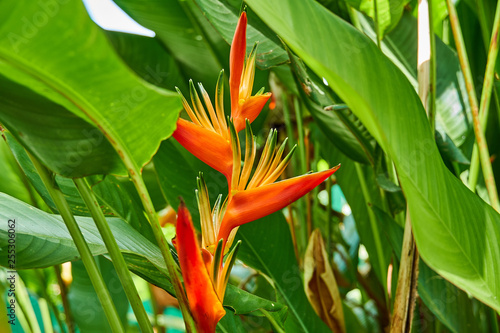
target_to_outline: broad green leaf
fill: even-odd
[[[329,331],[327,327],[316,314],[307,300],[302,283],[300,270],[296,261],[288,225],[281,212],[272,215],[250,223],[240,227],[237,236],[242,242],[238,254],[238,258],[248,265],[260,271],[274,281],[274,285],[278,294],[277,300],[285,304],[288,308],[288,316],[285,324],[286,330],[296,330],[300,332],[324,332]],[[193,217],[195,225],[199,224],[199,215],[195,196],[196,180],[199,170],[205,170],[204,175],[212,203],[218,194],[227,190],[227,181],[223,175],[207,167],[179,145],[169,141],[163,143],[154,158],[154,162],[163,191],[171,205],[177,207],[178,196],[182,195]]]
[[[142,2],[127,0],[115,0],[114,2],[119,6],[136,21],[143,26],[152,30],[156,33],[156,37],[168,51],[177,61],[185,75],[197,82],[203,82],[208,91],[214,91],[217,77],[219,72],[224,66],[215,53],[216,47],[220,41],[209,39],[218,37],[212,28],[210,32],[203,29],[212,27],[200,23],[196,6],[188,1],[166,0],[157,0]]]
[[[22,269],[41,268],[79,259],[79,255],[75,245],[60,216],[46,213],[0,192],[0,220],[15,219],[16,259],[15,265],[16,269]],[[158,247],[143,236],[120,218],[106,218],[129,267],[132,271],[148,281],[163,288],[173,294],[173,288],[169,280],[166,267]],[[278,302],[269,301],[248,293],[234,286],[229,285],[226,294],[225,306],[238,314],[246,314],[259,315],[260,309],[279,313],[280,317],[286,311],[286,307]],[[86,240],[93,255],[99,255],[108,253],[91,217],[75,216],[77,222]],[[9,240],[7,223],[1,223],[0,228],[0,265],[8,268],[7,245]]]
[[[71,266],[73,279],[68,291],[68,300],[70,304],[73,319],[82,333],[103,332],[112,332],[103,309],[82,261],[74,261]],[[101,256],[95,258],[103,279],[107,286],[110,292],[111,298],[116,308],[122,324],[126,327],[129,304],[127,297],[120,282],[115,269],[112,263]]]
[[[374,153],[373,140],[365,128],[351,111],[346,108],[337,110],[333,109],[334,104],[339,104],[331,96],[328,89],[314,73],[308,73],[307,69],[300,59],[290,54],[291,64],[300,93],[307,106],[309,111],[327,139],[330,141],[347,156],[356,161],[363,163],[374,163]]]
[[[171,135],[181,105],[177,95],[151,85],[134,75],[114,52],[104,34],[90,19],[82,3],[78,2],[56,3],[46,6],[26,0],[13,3],[7,2],[0,3],[0,79],[2,90],[0,120],[30,151],[55,172],[72,177],[100,173],[126,174],[118,156],[129,159],[140,168],[150,160],[161,141]],[[108,140],[119,149],[119,154],[114,153]]]
[[[436,37],[435,39],[436,47],[437,72],[436,93],[436,126],[440,136],[444,137],[444,131],[457,146],[461,146],[472,129],[472,119],[464,79],[456,52]],[[397,65],[417,91],[417,20],[406,12],[396,28],[384,38],[382,51]],[[360,17],[365,33],[375,41],[375,35],[371,25],[364,19]]]
[[[22,269],[46,267],[77,259],[79,254],[69,233],[60,216],[46,213],[8,196],[0,192],[0,216],[2,220],[16,219],[16,268]],[[166,271],[166,267],[158,247],[148,240],[120,218],[106,218],[122,252],[137,254],[147,259],[157,267]],[[92,218],[75,216],[78,223],[93,255],[108,253],[106,249]],[[6,222],[0,226],[0,265],[7,266],[6,246],[8,239]]]
[[[498,278],[500,271],[500,216],[488,205],[470,191],[446,169],[439,154],[422,105],[411,84],[392,62],[381,53],[372,41],[348,24],[326,10],[314,1],[300,1],[286,0],[278,2],[268,2],[261,0],[249,0],[248,3],[256,12],[304,61],[312,70],[324,76],[332,88],[350,107],[394,162],[410,211],[415,239],[421,256],[428,265],[445,278],[495,309],[500,311],[500,282]]]
[[[286,52],[283,48],[281,42],[271,30],[257,17],[250,11],[248,13],[247,42],[247,51],[250,51],[254,44],[258,43],[256,63],[259,68],[265,69],[288,62],[288,56]],[[228,44],[231,44],[239,17],[241,8],[233,6],[230,2],[222,0],[196,0],[196,2],[201,9],[203,13],[217,30]]]

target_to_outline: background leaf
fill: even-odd
[[[442,276],[469,292],[498,311],[500,307],[500,283],[497,277],[500,271],[500,264],[497,259],[500,255],[500,216],[488,205],[472,193],[456,178],[443,165],[431,133],[422,104],[411,85],[400,71],[385,57],[369,39],[313,1],[296,1],[288,0],[270,3],[260,0],[249,0],[248,3],[267,24],[280,35],[290,47],[316,72],[324,76],[334,91],[347,103],[394,162],[400,181],[408,202],[416,242],[421,256],[426,263]],[[332,40],[336,41],[335,45],[327,42]],[[301,22],[300,26],[292,23]]]
[[[3,2],[0,7],[0,78],[7,91],[1,101],[6,107],[1,108],[0,121],[37,157],[53,171],[71,177],[100,173],[124,174],[124,168],[109,144],[108,139],[121,146],[121,153],[131,159],[140,167],[144,166],[151,158],[161,141],[172,133],[181,105],[177,95],[153,86],[135,76],[114,52],[101,30],[90,20],[82,3],[77,2],[57,3],[50,8],[28,1],[19,1],[14,4]],[[52,149],[58,145],[62,149]],[[19,93],[14,94],[16,87]]]

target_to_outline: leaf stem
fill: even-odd
[[[300,166],[300,174],[304,174],[307,172],[306,145],[302,115],[299,99],[294,96],[293,98],[293,102],[297,125],[298,139],[299,162]],[[306,244],[312,232],[311,220],[307,218],[307,204],[305,208],[303,204],[307,203],[308,195],[298,200],[299,207],[301,212],[305,212],[306,214],[301,220],[305,222],[303,225],[305,233],[303,233]]]
[[[96,198],[85,179],[79,178],[73,180],[94,221],[105,244],[124,290],[130,303],[142,332],[153,332],[153,330],[147,314],[134,284],[132,277],[114,236],[108,224]]]
[[[55,186],[53,179],[53,174],[33,156],[27,152],[40,177],[62,217],[75,244],[90,278],[111,328],[113,332],[124,332],[123,327],[106,285],[103,280],[96,263],[80,229],[63,194],[60,189]]]
[[[60,313],[59,310],[52,300],[49,294],[48,294],[46,286],[47,286],[47,282],[45,278],[45,275],[42,269],[35,269],[35,274],[37,275],[39,282],[44,287],[40,289],[42,289],[42,297],[45,298],[45,299],[52,310],[55,318],[59,327],[60,327],[61,331],[64,332],[63,325],[60,317]]]
[[[488,53],[486,68],[484,78],[483,87],[479,109],[479,123],[484,134],[486,128],[492,92],[496,62],[498,54],[498,36],[500,25],[500,2],[496,8],[495,18],[493,26],[493,31]],[[474,192],[477,184],[479,168],[479,158],[478,145],[475,143],[473,150],[470,169],[468,186]],[[491,196],[489,200],[493,203]]]
[[[332,205],[333,201],[332,194],[332,181],[330,176],[326,181],[326,190],[328,194],[328,200],[326,209],[327,211],[327,251],[329,260],[333,260],[333,255],[332,228]]]
[[[261,313],[268,319],[270,323],[273,328],[273,331],[279,333],[285,333],[285,332],[281,326],[280,328],[280,326],[272,315],[267,311],[263,309],[260,309]]]
[[[500,203],[498,197],[495,181],[490,159],[488,147],[479,117],[479,108],[471,71],[461,29],[456,10],[453,4],[452,0],[446,0],[451,25],[456,47],[460,63],[465,80],[470,105],[471,105],[474,127],[474,131],[479,152],[479,156],[484,177],[491,205],[495,210],[500,211]],[[475,190],[475,179],[469,180],[469,186],[473,184]],[[484,87],[483,91],[489,88],[491,92],[491,87]],[[493,38],[496,42],[496,37]],[[490,56],[487,60],[490,61]]]
[[[19,304],[20,309],[24,314],[26,321],[32,333],[41,333],[41,329],[38,322],[26,287],[23,281],[18,274],[16,284],[17,284],[16,289],[16,298]]]
[[[386,266],[387,268],[384,257],[380,234],[377,223],[377,219],[371,207],[373,202],[366,183],[364,173],[362,167],[359,163],[355,162],[356,173],[358,177],[368,213],[371,228],[375,244],[377,258],[378,264],[378,269],[380,273],[380,281],[382,285],[384,285],[387,277]],[[387,293],[385,293],[385,294],[387,298]]]

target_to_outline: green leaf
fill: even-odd
[[[185,83],[190,78],[184,78],[174,57],[169,54],[162,45],[160,39],[112,31],[103,31],[118,54],[129,67],[140,77],[150,83],[165,89],[172,90],[177,86],[182,90],[188,89]]]
[[[0,192],[0,216],[1,220],[16,219],[16,268],[22,269],[46,267],[77,259],[79,256],[73,241],[60,216],[49,214],[28,205]],[[166,270],[159,248],[140,234],[122,219],[116,218],[107,218],[110,227],[117,240],[120,249],[125,252],[137,254],[147,259],[161,269]],[[92,219],[88,217],[75,216],[78,223],[93,255],[108,253]],[[6,222],[0,226],[0,262],[1,266],[7,266],[6,246],[8,239]]]
[[[41,268],[79,259],[79,255],[73,241],[60,216],[46,213],[24,203],[0,192],[0,220],[15,219],[16,258],[15,267],[21,269]],[[158,247],[143,236],[120,218],[106,218],[130,269],[146,280],[172,293],[173,289],[168,277],[166,267]],[[286,312],[286,307],[278,302],[272,302],[246,292],[228,284],[224,306],[231,308],[236,314],[249,314],[263,316],[259,312],[260,308],[281,315]],[[76,216],[77,222],[86,240],[93,255],[107,254],[107,250],[91,218]],[[0,223],[0,265],[8,268],[7,246],[9,238],[7,223]]]
[[[208,91],[214,91],[216,79],[220,70],[224,67],[214,52],[219,41],[210,40],[209,37],[218,36],[211,31],[205,32],[204,28],[212,28],[201,24],[195,12],[195,5],[187,1],[167,0],[156,0],[145,2],[126,0],[116,0],[115,3],[119,6],[136,21],[143,26],[152,30],[156,33],[156,37],[175,59],[186,76],[197,82],[203,82]],[[208,80],[213,83],[209,85]]]
[[[119,151],[120,157],[130,159],[140,168],[150,160],[160,142],[172,133],[181,104],[176,94],[153,86],[142,80],[132,73],[115,53],[103,33],[90,19],[81,2],[54,3],[51,7],[25,0],[14,3],[1,3],[0,9],[0,78],[2,89],[0,120],[31,152],[56,173],[72,177],[101,173],[126,174],[122,164],[108,141]]]
[[[447,45],[440,39],[436,37],[437,80],[436,85],[436,127],[442,137],[444,131],[457,146],[461,146],[472,129],[472,119],[464,79],[456,52]],[[383,51],[400,69],[417,90],[417,20],[407,12],[402,18],[396,29],[395,29],[385,37]],[[363,29],[371,38],[376,39],[371,25],[360,16],[360,20],[363,24]]]
[[[71,266],[73,279],[68,292],[68,298],[73,316],[72,316],[81,333],[102,332],[112,332],[103,309],[82,261],[74,261]],[[126,295],[121,285],[117,274],[111,262],[100,256],[95,258],[103,278],[107,286],[120,318],[125,327],[127,322],[127,312],[129,307],[129,303]]]
[[[36,205],[39,197],[35,195],[34,189],[31,187],[16,161],[5,140],[0,139],[0,159],[3,163],[0,163],[0,192],[8,194],[22,201]]]
[[[249,52],[255,43],[258,43],[256,63],[259,68],[266,69],[288,62],[288,56],[282,45],[281,41],[277,37],[261,20],[250,11],[248,11],[247,42],[247,51]],[[231,44],[239,17],[240,13],[240,8],[232,6],[230,2],[217,0],[196,0],[196,2],[210,22],[217,30],[228,44]]]
[[[286,0],[278,2],[269,2],[261,0],[249,0],[248,3],[256,12],[304,61],[311,69],[325,77],[334,91],[346,102],[393,161],[409,206],[415,239],[421,256],[428,265],[445,278],[495,309],[500,311],[500,281],[498,277],[500,270],[500,215],[468,189],[446,169],[439,154],[422,105],[412,86],[400,71],[378,49],[372,41],[348,24],[326,10],[314,1],[300,1]]]
[[[291,64],[300,93],[307,106],[309,111],[327,139],[331,141],[334,145],[350,158],[358,162],[365,163],[374,163],[374,153],[373,140],[365,128],[351,111],[346,108],[336,110],[333,108],[334,104],[338,104],[331,96],[328,89],[314,73],[309,73],[301,60],[290,54]]]

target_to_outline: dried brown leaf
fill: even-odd
[[[316,229],[311,235],[305,256],[304,267],[305,292],[311,304],[318,315],[330,328],[334,332],[338,332],[345,333],[345,325],[341,298],[338,289],[334,274],[325,249],[324,242],[319,229]]]

